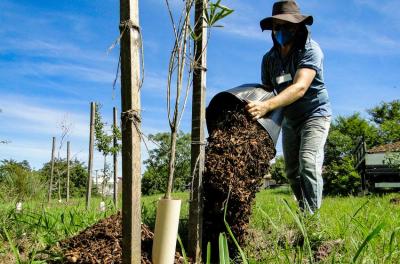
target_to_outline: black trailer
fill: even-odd
[[[399,168],[388,163],[388,158],[392,155],[400,155],[400,141],[395,143],[378,146],[370,149],[367,149],[364,139],[360,139],[354,151],[355,163],[355,167],[361,176],[362,186],[362,190],[365,192],[377,189],[390,188],[400,188],[400,170]]]

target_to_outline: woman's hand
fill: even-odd
[[[251,101],[246,105],[245,109],[249,112],[253,119],[254,120],[256,120],[260,118],[269,112],[273,110],[270,104],[269,100],[263,102],[255,101]]]

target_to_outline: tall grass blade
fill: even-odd
[[[266,212],[259,206],[257,206],[257,210],[258,210],[266,217],[268,221],[271,225],[276,231],[279,231],[278,227],[275,224]]]
[[[226,259],[224,247],[224,237],[223,233],[220,233],[219,236],[219,244],[218,242],[219,248],[219,263],[222,264],[226,264]]]
[[[353,218],[355,218],[360,211],[371,201],[369,200],[368,200],[362,204],[355,212],[352,217]]]
[[[390,238],[389,247],[389,256],[387,258],[389,261],[392,257],[392,255],[394,250],[393,245],[395,240],[396,234],[400,229],[398,226],[392,233]]]
[[[182,253],[184,261],[185,264],[188,264],[186,253],[186,252],[183,245],[182,241],[179,235],[178,234],[177,239],[181,248]]]
[[[224,210],[224,223],[228,233],[233,241],[235,245],[238,250],[242,260],[243,264],[248,264],[248,262],[244,253],[242,249],[238,243],[235,237],[232,232],[228,223],[226,220],[226,216],[228,205],[230,195],[230,191],[232,190],[229,189],[228,195]]]
[[[225,264],[229,264],[230,262],[230,260],[229,251],[227,238],[224,233],[223,236],[223,247],[225,259]]]
[[[363,242],[359,247],[354,257],[353,258],[353,263],[355,263],[364,249],[372,239],[376,237],[380,232],[384,226],[386,224],[382,223],[381,223],[367,236]]]
[[[206,262],[207,264],[211,264],[211,244],[209,241],[207,244],[207,251]]]
[[[310,263],[314,263],[312,252],[306,229],[305,228],[301,220],[298,215],[294,213],[292,209],[286,199],[283,199],[285,207],[289,213],[295,221],[296,224],[300,230],[304,238],[304,241],[307,247],[309,258]]]
[[[13,253],[17,260],[17,263],[20,264],[21,262],[20,255],[18,250],[14,244],[14,243],[8,233],[5,227],[3,227],[3,231],[5,235],[11,249]]]

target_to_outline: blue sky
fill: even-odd
[[[113,106],[120,107],[119,85],[114,92],[112,86],[117,67],[119,47],[108,53],[107,49],[119,35],[119,1],[65,0],[56,1],[46,0],[1,0],[0,5],[0,88],[0,139],[11,140],[10,144],[0,146],[0,159],[28,160],[34,168],[39,168],[51,157],[51,136],[61,136],[60,121],[66,120],[73,125],[69,137],[74,155],[83,161],[87,161],[89,105],[90,100],[103,103],[103,112],[107,120],[111,120]],[[313,15],[312,37],[321,45],[325,55],[325,77],[335,116],[351,114],[356,111],[362,112],[382,102],[400,98],[399,68],[400,64],[400,2],[396,0],[298,0],[303,13]],[[208,102],[217,92],[242,84],[260,81],[260,66],[262,55],[271,48],[270,32],[260,32],[259,20],[270,15],[273,1],[240,0],[222,0],[225,4],[236,11],[223,22],[224,28],[212,29],[208,50],[207,93]],[[147,134],[167,131],[166,106],[166,83],[167,61],[172,45],[171,28],[164,0],[140,0],[140,21],[144,39],[145,61],[145,81],[142,89],[143,131]],[[182,120],[182,130],[190,132],[190,108]],[[101,156],[96,152],[94,170],[101,167]],[[182,1],[172,0],[175,9]],[[63,148],[60,156],[66,156]]]

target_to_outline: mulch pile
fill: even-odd
[[[219,121],[216,128],[208,138],[208,143],[206,147],[205,170],[203,177],[204,208],[203,221],[203,248],[205,248],[206,243],[210,241],[212,249],[218,249],[218,237],[220,232],[226,232],[226,228],[223,221],[224,215],[224,208],[229,193],[229,200],[227,210],[226,219],[230,226],[232,231],[240,245],[244,245],[247,233],[251,211],[251,206],[257,192],[262,185],[264,177],[268,171],[270,160],[275,156],[275,149],[274,144],[267,133],[257,122],[252,120],[242,106],[239,110],[227,112]],[[231,242],[230,247],[231,251],[235,251],[234,245]],[[211,251],[217,254],[216,250]]]
[[[111,263],[122,263],[122,218],[120,213],[118,213],[102,220],[78,234],[78,235],[60,242],[59,245],[64,254],[65,258],[62,263]],[[141,264],[151,264],[152,243],[154,235],[146,225],[142,224],[141,241],[142,254],[141,259]],[[175,263],[184,263],[183,259],[179,253],[177,252],[175,256]]]

